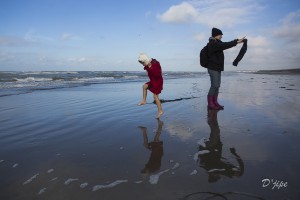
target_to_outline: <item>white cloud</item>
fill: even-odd
[[[172,6],[164,13],[162,15],[158,15],[158,17],[161,21],[166,22],[184,23],[192,21],[196,19],[199,14],[197,10],[189,3],[185,2],[181,3],[182,4]]]
[[[15,56],[13,54],[6,52],[0,52],[0,61],[3,62],[7,62],[11,61],[15,59]]]
[[[28,44],[28,42],[22,38],[10,36],[0,36],[0,46],[24,46]]]
[[[70,40],[72,37],[72,35],[68,33],[63,33],[61,37],[62,40]]]
[[[272,34],[276,37],[287,39],[289,41],[295,41],[300,42],[299,36],[300,34],[300,10],[295,11],[297,12],[293,12],[289,14],[284,18],[281,20],[280,21],[280,26],[274,30],[274,34]]]
[[[205,34],[201,33],[196,35],[195,34],[194,38],[196,41],[200,41],[201,42],[205,40],[207,40],[207,36]]]
[[[269,45],[270,47],[270,43],[268,39],[268,38],[261,36],[253,36],[255,37],[250,36],[246,38],[249,40],[248,46],[250,47],[267,48]]]
[[[275,41],[281,45],[279,49],[278,50],[278,57],[281,62],[284,61],[293,67],[299,67],[300,57],[300,37],[299,39],[300,31],[300,10],[296,10],[298,11],[292,12],[290,13],[281,20],[279,21],[280,25],[273,30],[273,36],[275,37]]]
[[[295,21],[299,21],[300,19],[300,10],[297,10],[297,11],[290,13],[283,19],[280,21],[284,24],[291,24],[295,22]]]
[[[78,59],[78,62],[82,63],[83,62],[87,61],[87,58],[86,57],[82,57]]]
[[[100,60],[94,57],[87,57],[83,56],[81,57],[76,57],[70,58],[64,61],[66,63],[74,65],[89,65],[93,64],[93,65],[99,61]]]
[[[65,34],[64,32],[61,36],[61,39],[65,41],[70,40],[80,40],[80,38],[70,33],[65,32]]]
[[[50,42],[54,41],[54,39],[50,37],[46,36],[44,36],[38,33],[36,30],[32,29],[30,30],[25,34],[24,38],[26,41],[33,42],[39,42],[44,41],[42,42],[47,42],[51,41]]]
[[[234,0],[230,1],[195,1],[183,2],[180,4],[171,6],[167,11],[162,14],[157,15],[158,19],[159,19],[163,22],[172,23],[196,23],[205,25],[210,27],[214,26],[221,27],[230,27],[237,24],[247,23],[251,18],[251,14],[252,14],[259,9],[261,9],[261,7],[248,1],[241,1]]]

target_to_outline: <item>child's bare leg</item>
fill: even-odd
[[[154,142],[159,142],[159,137],[160,137],[163,125],[163,122],[159,120],[161,119],[157,119],[158,125],[156,132],[156,134],[154,138]]]
[[[146,84],[144,84],[143,87],[143,97],[142,101],[137,105],[145,105],[146,104],[147,94],[148,85]]]
[[[158,109],[158,113],[156,118],[159,119],[162,114],[163,116],[163,112],[160,100],[158,96],[159,95],[154,94],[154,99]]]

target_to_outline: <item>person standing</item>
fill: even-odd
[[[150,81],[144,84],[143,87],[143,98],[139,104],[137,105],[144,105],[146,104],[147,94],[147,90],[150,90],[153,94],[154,99],[157,106],[158,112],[156,118],[159,119],[163,113],[161,102],[159,98],[159,95],[163,89],[163,81],[162,72],[160,64],[156,59],[150,58],[144,53],[141,53],[138,59],[139,62],[144,66],[144,70],[146,70]]]
[[[245,37],[231,41],[227,42],[223,42],[221,41],[222,37],[223,34],[221,30],[217,28],[212,28],[211,37],[209,38],[208,49],[208,65],[207,67],[210,78],[211,84],[207,97],[208,104],[208,108],[217,110],[222,109],[225,107],[221,105],[218,102],[218,98],[219,90],[221,83],[221,72],[224,71],[224,55],[223,51],[227,49],[231,48],[235,46],[239,43],[242,43],[245,38]]]

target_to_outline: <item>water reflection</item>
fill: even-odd
[[[157,119],[157,129],[152,142],[149,142],[148,137],[147,128],[143,126],[139,126],[140,130],[142,131],[143,137],[143,141],[144,147],[150,151],[151,151],[151,153],[148,161],[145,165],[145,166],[141,171],[141,173],[151,173],[156,171],[160,169],[161,165],[161,162],[163,154],[163,143],[159,138],[161,134],[162,126],[163,128],[163,123],[161,120]]]
[[[235,165],[226,158],[222,156],[222,143],[220,137],[220,128],[218,124],[218,110],[214,110],[208,109],[207,122],[211,130],[209,139],[204,141],[199,145],[198,150],[199,150],[198,155],[198,160],[200,167],[205,169],[208,173],[208,182],[213,183],[211,182],[216,182],[223,176],[231,178],[235,177],[239,177],[243,175],[244,171],[244,165],[243,161],[234,148],[230,148],[230,151],[237,163],[237,165]]]

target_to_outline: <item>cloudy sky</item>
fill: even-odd
[[[241,45],[225,51],[225,70],[287,69],[300,67],[300,0],[190,0],[184,1],[178,0],[61,0],[0,0],[0,71],[23,70],[115,70],[126,71],[131,70],[138,71],[143,68],[137,61],[139,53],[144,52],[160,61],[164,71],[205,71],[199,64],[199,51],[206,44],[213,26],[223,30],[223,41],[228,41],[245,36],[249,39],[247,53],[237,68],[231,64],[238,53]]]

